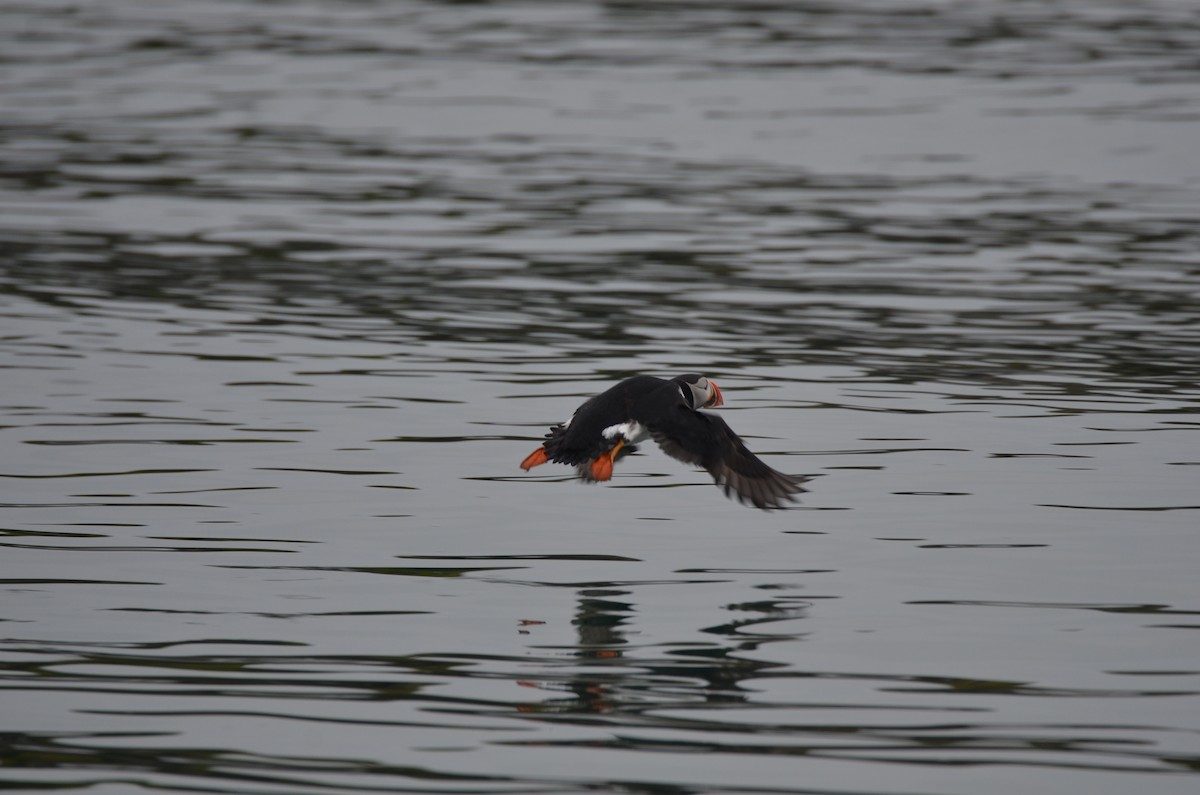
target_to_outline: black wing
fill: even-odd
[[[645,423],[654,439],[666,454],[683,462],[704,468],[724,490],[725,494],[761,509],[780,508],[785,501],[794,501],[795,495],[807,491],[801,486],[810,478],[784,474],[770,467],[753,454],[722,418],[680,405],[652,423]]]

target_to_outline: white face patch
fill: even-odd
[[[688,384],[692,394],[692,407],[698,409],[704,406],[711,396],[709,383],[706,378],[700,377],[695,384]]]
[[[607,439],[615,439],[619,437],[625,440],[627,443],[632,444],[645,438],[649,435],[645,427],[635,421],[631,421],[606,427],[601,434]]]

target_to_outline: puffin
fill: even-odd
[[[689,373],[668,380],[646,375],[636,375],[585,401],[568,420],[551,428],[544,442],[519,464],[526,471],[550,461],[574,466],[584,482],[610,481],[617,458],[635,450],[638,442],[650,437],[670,457],[707,470],[728,497],[764,510],[779,508],[807,490],[801,486],[810,478],[779,473],[755,456],[721,417],[700,410],[723,405],[723,395],[715,382],[704,376]]]

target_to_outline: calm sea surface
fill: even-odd
[[[21,791],[278,795],[452,794],[1189,795],[1200,790],[1200,18],[1193,0],[752,2],[0,1],[0,788]],[[776,469],[815,476],[802,504],[768,514],[727,501],[709,479],[646,445],[604,486],[582,486],[565,467],[517,468],[548,427],[620,377],[702,372],[722,385],[725,419]]]

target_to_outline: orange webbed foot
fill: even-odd
[[[605,453],[594,460],[591,465],[591,475],[597,481],[606,481],[611,479],[613,471],[613,462],[610,454]]]
[[[523,470],[527,471],[534,467],[538,466],[545,463],[549,460],[544,447],[539,447],[522,461],[520,466]]]
[[[593,478],[597,481],[606,481],[611,479],[613,472],[614,462],[619,452],[625,443],[621,438],[612,449],[604,453],[595,459],[591,465],[591,473]]]

